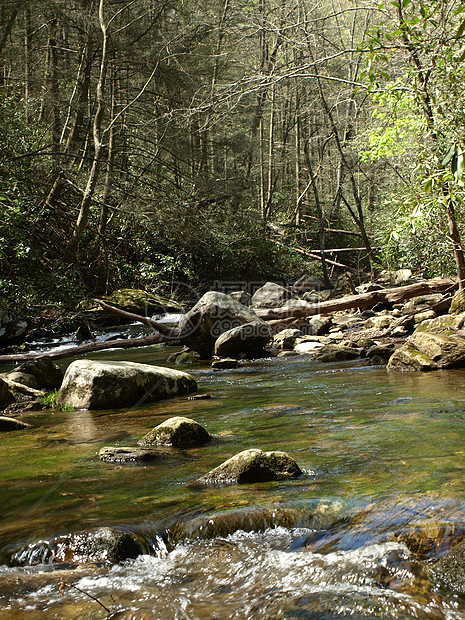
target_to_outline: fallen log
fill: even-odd
[[[177,337],[178,335],[176,328],[170,327],[153,320],[148,317],[123,310],[100,300],[96,299],[95,301],[106,311],[111,314],[133,321],[142,323],[146,325],[154,328],[162,334],[171,337]]]
[[[136,347],[148,346],[162,343],[173,339],[161,334],[155,334],[142,338],[109,340],[105,342],[95,342],[71,347],[57,351],[53,351],[29,353],[20,353],[5,355],[0,355],[0,364],[5,364],[24,361],[44,357],[49,357],[53,359],[61,359],[72,356],[114,348],[126,349]]]
[[[353,309],[364,309],[376,306],[378,304],[395,304],[422,295],[436,293],[444,293],[451,292],[458,288],[458,280],[454,277],[444,279],[434,279],[405,286],[379,290],[357,295],[353,295],[314,304],[299,305],[295,307],[256,310],[257,315],[265,321],[269,321],[292,318],[300,318],[319,314],[326,315],[337,311]]]

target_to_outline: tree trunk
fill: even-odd
[[[454,209],[451,197],[448,198],[447,205],[447,216],[450,235],[453,244],[454,254],[459,282],[459,290],[463,290],[465,282],[465,264],[459,229],[458,229],[456,221]]]
[[[102,124],[104,112],[104,90],[108,65],[108,32],[104,17],[104,4],[105,0],[100,0],[99,5],[99,22],[103,37],[102,46],[102,52],[99,77],[96,89],[97,109],[94,116],[93,125],[94,156],[86,187],[83,196],[78,217],[69,243],[66,252],[67,257],[74,260],[87,223],[91,204],[95,189],[99,176],[102,150],[103,146],[102,141]]]

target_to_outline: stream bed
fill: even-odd
[[[47,411],[22,415],[32,429],[2,434],[0,482],[0,618],[138,618],[151,619],[410,618],[465,618],[465,599],[439,586],[431,569],[436,559],[465,535],[464,469],[465,465],[465,370],[404,375],[357,363],[320,364],[303,356],[254,361],[234,370],[213,372],[206,366],[180,367],[196,377],[200,393],[212,394],[211,400],[190,400],[185,397],[128,410],[91,412]],[[117,565],[85,566],[54,565],[12,566],[9,560],[15,552],[33,542],[105,525],[135,533],[148,553]],[[101,462],[97,455],[101,446],[131,445],[155,425],[175,415],[190,417],[203,424],[215,439],[205,447],[179,451],[174,459],[143,465],[114,465]],[[305,473],[296,480],[218,487],[198,488],[192,482],[236,453],[249,448],[287,451]],[[125,360],[163,365],[173,348],[148,347],[126,351],[108,351],[88,355],[93,359]]]

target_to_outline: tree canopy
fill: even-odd
[[[103,294],[124,285],[168,289],[173,281],[208,284],[215,280],[291,279],[309,271],[327,281],[346,270],[365,274],[377,269],[407,266],[426,275],[465,275],[460,239],[463,219],[465,152],[463,91],[465,10],[460,2],[451,0],[374,2],[358,0],[326,0],[317,4],[302,0],[214,0],[210,3],[142,0],[5,0],[0,8],[0,199],[0,293],[18,306],[55,300],[72,305],[85,296]]]

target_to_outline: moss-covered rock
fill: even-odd
[[[460,314],[465,312],[465,290],[459,290],[453,297],[449,311],[449,314]]]
[[[262,482],[282,479],[295,478],[303,473],[293,458],[284,452],[276,451],[267,452],[257,449],[248,449],[232,457],[213,470],[202,477],[197,481],[200,484],[207,485]]]
[[[420,370],[425,371],[441,369],[465,367],[465,338],[457,335],[449,335],[416,331],[408,340],[406,344],[399,348],[390,358],[387,369],[390,370]]]
[[[178,312],[182,311],[182,306],[173,301],[158,295],[154,294],[138,289],[120,289],[112,293],[106,300],[110,304],[115,305],[130,312],[144,316],[150,316],[156,314],[162,314],[170,311],[174,311]]]
[[[203,445],[211,441],[212,437],[204,427],[192,419],[179,416],[167,420],[153,429],[139,440],[138,444],[142,446],[153,445],[168,445],[180,448]]]
[[[111,361],[76,360],[67,369],[62,386],[58,393],[57,400],[57,406],[69,406],[75,409],[103,409],[127,407],[191,393],[197,389],[196,381],[189,375],[178,370],[130,362]]]
[[[435,334],[451,335],[462,329],[465,323],[465,313],[459,313],[461,314],[449,315],[444,315],[424,321],[416,328],[415,332],[418,333],[424,333],[423,332]]]

